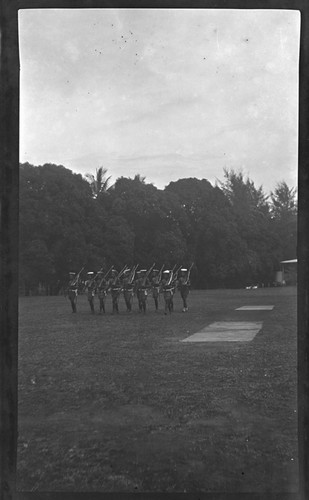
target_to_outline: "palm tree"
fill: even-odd
[[[146,177],[142,176],[140,175],[142,174],[135,174],[135,176],[133,180],[137,182],[139,182],[143,184],[145,184]]]
[[[109,182],[111,178],[111,176],[106,177],[107,172],[107,168],[99,167],[96,171],[96,175],[90,174],[85,174],[86,179],[87,179],[90,184],[92,190],[93,196],[95,199],[102,193],[103,193],[107,192],[110,187]]]

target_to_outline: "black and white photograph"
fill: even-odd
[[[277,9],[121,8],[32,8],[18,11],[18,36],[20,71],[19,122],[18,391],[17,490],[24,492],[182,493],[296,493],[299,489],[297,354],[299,84],[301,16],[298,10]]]

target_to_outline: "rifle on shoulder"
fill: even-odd
[[[169,285],[171,284],[174,273],[174,269],[175,270],[177,264],[175,264],[171,270],[170,272],[171,274],[167,283],[166,284],[167,286],[171,286]]]
[[[149,269],[146,274],[146,279],[148,277],[154,268],[155,266],[155,262]]]
[[[103,282],[108,276],[109,274],[112,270],[114,266],[112,265],[110,268],[105,274],[100,281],[98,287],[99,285],[99,289],[100,288]]]
[[[155,266],[155,262],[149,269],[146,273],[145,277],[143,279],[143,286],[145,286],[146,282],[146,280],[152,271]]]
[[[120,279],[120,278],[124,273],[127,269],[127,265],[125,265],[115,278],[114,280],[114,284],[116,284],[116,280],[119,279]]]
[[[190,273],[192,268],[194,264],[194,262],[193,262],[190,267],[187,274],[187,278],[185,284],[188,284],[190,276]]]
[[[75,277],[70,284],[70,286],[76,286],[78,284],[79,278],[81,274],[84,269],[84,266],[78,273]]]
[[[139,264],[137,264],[137,265],[133,267],[129,277],[129,284],[132,284],[133,281],[137,270],[139,266]]]
[[[157,279],[157,283],[160,283],[162,278],[162,273],[164,268],[164,264],[163,264],[159,272]]]
[[[182,266],[181,264],[174,274],[173,282],[174,281],[176,281],[178,277],[178,274],[180,270],[182,267]]]
[[[182,266],[180,265],[178,269],[174,272],[174,270],[176,266],[176,264],[171,272],[171,275],[169,279],[168,285],[174,285],[177,279],[179,271],[180,270]]]

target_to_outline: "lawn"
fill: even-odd
[[[18,451],[17,488],[24,491],[49,490],[76,491],[133,492],[149,491],[156,492],[294,492],[298,490],[297,431],[297,362],[296,287],[249,290],[224,290],[192,291],[189,297],[189,311],[183,314],[179,294],[175,296],[175,309],[171,315],[164,316],[162,297],[159,312],[155,313],[152,299],[148,297],[148,309],[146,315],[138,313],[136,301],[129,315],[121,298],[119,315],[111,315],[111,298],[107,298],[107,313],[91,315],[86,296],[78,297],[77,314],[72,314],[69,301],[63,297],[22,297],[19,306],[19,370]],[[251,342],[183,343],[179,342],[214,321],[263,321],[262,329]],[[259,304],[276,306],[272,311],[235,311],[238,306]]]

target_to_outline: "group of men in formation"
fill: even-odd
[[[105,274],[102,268],[96,273],[92,272],[88,272],[86,281],[81,281],[81,275],[83,268],[78,274],[70,273],[67,294],[71,304],[73,313],[77,313],[77,295],[86,291],[91,313],[95,313],[95,296],[97,295],[99,302],[99,313],[106,313],[105,303],[108,294],[111,294],[112,304],[112,314],[119,314],[119,299],[122,293],[123,295],[128,313],[132,311],[133,296],[137,296],[139,311],[145,313],[146,309],[147,298],[150,293],[154,300],[155,310],[158,311],[159,307],[159,298],[162,293],[165,305],[164,314],[171,313],[174,307],[173,298],[176,290],[179,289],[183,304],[183,313],[188,310],[187,300],[190,289],[190,272],[193,264],[188,269],[181,266],[175,271],[176,266],[170,270],[163,270],[164,266],[160,269],[155,269],[155,263],[149,270],[143,269],[138,270],[138,265],[131,269],[126,266],[119,272],[112,266]]]

